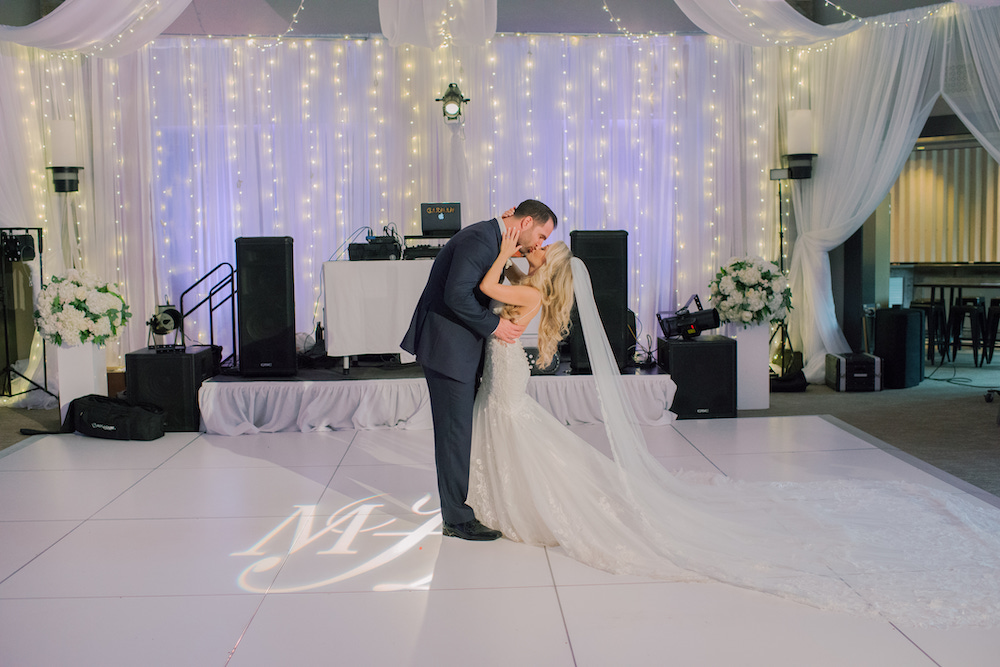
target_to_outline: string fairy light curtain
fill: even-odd
[[[41,227],[43,247],[39,255],[46,275],[38,275],[38,263],[25,263],[32,275],[32,289],[36,294],[43,280],[64,271],[63,232],[75,239],[81,230],[76,223],[86,216],[87,204],[90,200],[86,179],[81,185],[81,192],[57,195],[52,192],[46,168],[51,120],[75,120],[78,145],[83,154],[89,154],[89,143],[83,128],[89,124],[88,96],[79,56],[55,54],[9,42],[0,42],[0,149],[9,165],[0,184],[0,227]],[[28,392],[14,398],[0,398],[3,404],[27,407],[50,407],[57,403],[53,397],[40,391],[30,391],[31,385],[20,378],[12,377],[12,393]],[[46,381],[42,339],[36,331],[28,360],[17,360],[15,367],[26,377],[40,385]],[[54,355],[49,355],[48,390],[54,392],[58,389],[57,375],[53,373]],[[102,277],[112,281],[116,279],[113,267],[110,272],[96,271]],[[115,255],[103,251],[93,256],[96,262]]]
[[[776,116],[775,53],[703,37],[652,37],[634,41],[613,36],[501,35],[482,48],[391,48],[384,39],[288,40],[276,48],[261,48],[249,40],[157,39],[148,49],[153,241],[156,284],[173,299],[219,261],[232,261],[236,236],[287,235],[295,239],[297,331],[310,332],[321,316],[321,262],[341,256],[352,236],[389,227],[401,234],[419,234],[419,205],[427,201],[462,201],[465,224],[493,216],[529,197],[548,202],[561,218],[554,240],[566,240],[574,229],[623,229],[629,231],[630,307],[655,342],[655,312],[675,309],[693,293],[703,293],[722,260],[743,252],[771,255],[773,194],[765,172],[774,159],[769,120]],[[454,80],[470,98],[462,125],[444,124],[437,97]],[[454,161],[467,166],[462,184],[448,178]],[[205,323],[185,321],[186,331],[204,333]]]
[[[26,26],[12,26],[0,25],[0,40],[52,51],[67,51],[88,53],[104,57],[117,57],[134,51],[155,38],[180,15],[192,0],[66,0],[49,14]]]

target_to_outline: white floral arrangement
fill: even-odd
[[[40,333],[48,340],[57,345],[71,347],[90,342],[101,346],[110,338],[116,336],[131,316],[124,299],[108,285],[90,273],[73,269],[67,272],[65,276],[53,276],[49,282],[41,285],[34,315]]]
[[[742,324],[746,326],[767,322],[776,323],[784,321],[791,307],[791,291],[786,278],[775,264],[758,257],[734,257],[723,266],[709,285],[711,292],[710,302],[718,310],[721,321]]]

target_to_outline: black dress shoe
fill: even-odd
[[[485,526],[476,519],[473,519],[469,521],[457,524],[452,524],[444,523],[442,530],[444,536],[456,537],[467,540],[480,541],[490,541],[498,539],[502,537],[502,532],[491,529]]]

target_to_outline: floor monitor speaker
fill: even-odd
[[[239,347],[239,363],[241,373],[246,376],[282,376],[295,375],[297,370],[295,335],[294,291],[292,256],[293,239],[289,237],[240,237],[236,241],[237,288]]]
[[[583,261],[590,274],[595,301],[612,349],[620,370],[624,370],[631,359],[631,352],[635,345],[635,338],[629,330],[627,299],[628,294],[627,247],[627,230],[575,230],[570,233],[572,254]],[[578,316],[574,306],[569,337],[571,373],[587,373],[592,372]]]
[[[658,338],[658,364],[671,378],[678,387],[670,408],[680,419],[737,417],[736,340],[718,335],[703,335],[690,339],[668,339]]]
[[[146,349],[126,354],[126,394],[130,403],[148,403],[161,407],[166,413],[166,431],[200,431],[200,420],[198,392],[203,381],[215,374],[217,361],[211,347],[199,348],[188,348],[184,351]]]

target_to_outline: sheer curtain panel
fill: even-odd
[[[835,315],[828,253],[855,232],[890,191],[924,124],[939,92],[940,40],[935,40],[937,21],[925,20],[886,28],[870,25],[826,45],[824,49],[790,51],[784,67],[788,108],[812,108],[818,157],[812,179],[793,181],[792,194],[798,235],[794,245],[789,279],[794,303],[789,325],[793,343],[804,352],[806,377],[811,383],[824,381],[826,353],[850,351]]]

